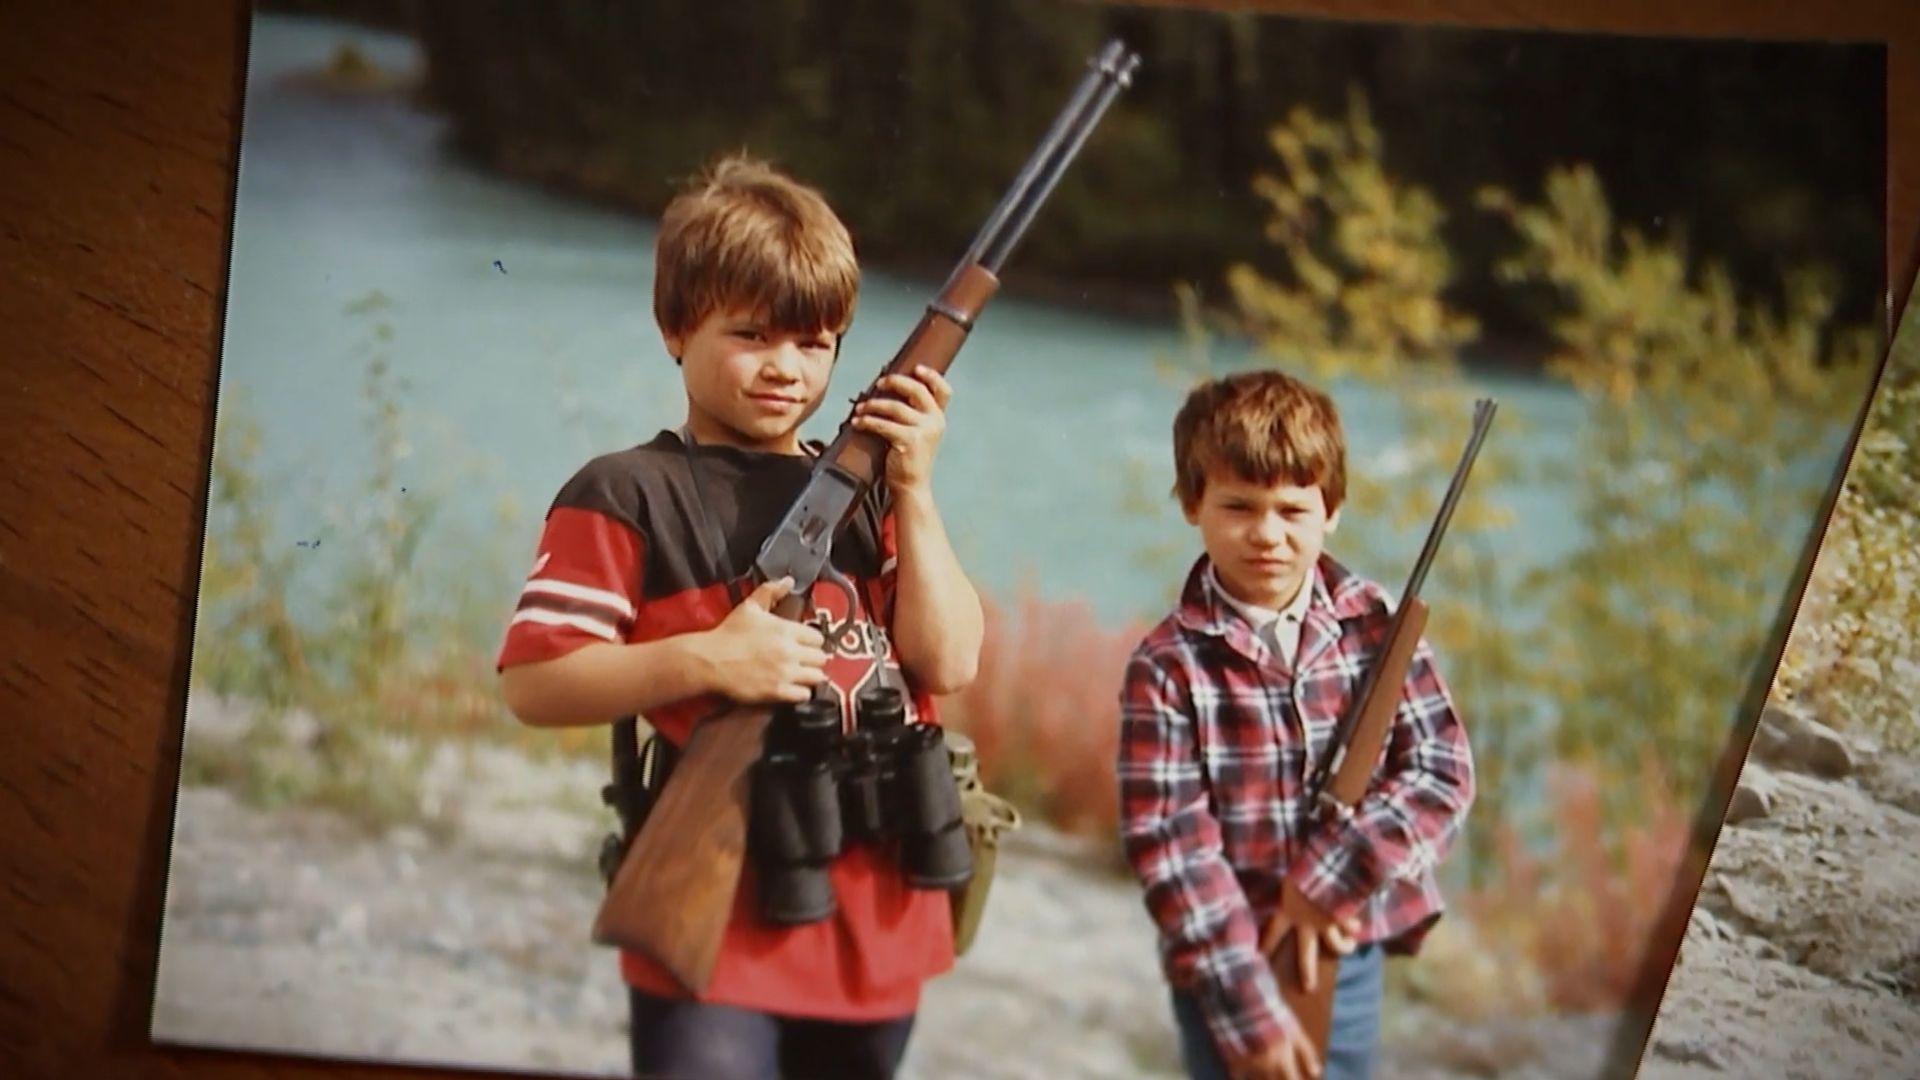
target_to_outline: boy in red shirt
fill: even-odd
[[[1293,1080],[1320,1074],[1320,1061],[1280,996],[1269,962],[1289,929],[1313,947],[1341,955],[1324,1076],[1352,1080],[1370,1075],[1378,1041],[1383,953],[1412,954],[1443,909],[1433,869],[1449,848],[1473,799],[1474,776],[1467,738],[1426,641],[1418,643],[1385,750],[1366,798],[1351,815],[1329,818],[1306,805],[1306,781],[1387,635],[1393,602],[1384,589],[1344,568],[1323,549],[1337,527],[1346,487],[1345,447],[1337,412],[1326,395],[1275,370],[1258,370],[1208,382],[1192,391],[1174,421],[1175,491],[1206,552],[1191,568],[1178,607],[1137,646],[1125,674],[1118,770],[1124,843],[1157,927],[1186,1069],[1195,1080]]]
[[[874,685],[904,688],[909,722],[936,722],[931,696],[965,687],[976,671],[983,631],[980,600],[959,565],[931,495],[930,474],[952,390],[935,371],[893,377],[882,387],[900,398],[864,400],[853,423],[889,443],[885,474],[833,547],[832,568],[810,596],[809,619],[792,623],[770,613],[792,582],[768,582],[735,603],[742,574],[803,485],[820,445],[799,440],[800,427],[820,406],[857,298],[859,271],[849,232],[817,192],[752,159],[721,161],[677,198],[663,214],[657,243],[654,312],[667,349],[681,369],[688,405],[683,428],[587,462],[555,498],[498,660],[505,702],[524,723],[540,726],[590,725],[642,714],[669,747],[683,746],[695,721],[719,703],[797,703],[828,687],[850,724],[857,694]],[[895,856],[878,844],[849,842],[828,868],[836,910],[819,921],[784,927],[762,919],[749,859],[709,987],[695,1000],[648,957],[623,951],[620,965],[631,996],[633,1065],[637,1075],[706,1080],[787,1076],[890,1077],[902,1059],[923,984],[953,965],[949,894],[909,887]]]

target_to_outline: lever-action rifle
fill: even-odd
[[[595,942],[647,953],[696,995],[708,984],[732,906],[745,855],[750,769],[761,753],[764,733],[775,711],[771,706],[730,706],[697,723],[677,764],[613,878],[592,929]],[[945,374],[983,308],[998,289],[998,272],[1038,210],[1118,92],[1129,85],[1140,58],[1117,41],[1107,43],[1089,62],[1090,69],[904,344],[860,398],[877,395],[883,378],[924,366]],[[826,568],[833,540],[882,471],[888,447],[882,439],[851,427],[851,416],[813,467],[810,479],[753,562],[750,586],[788,576],[794,586],[773,612],[796,621],[805,615],[810,589]]]
[[[1497,407],[1493,399],[1482,399],[1475,404],[1473,430],[1445,497],[1394,614],[1382,651],[1368,672],[1347,713],[1342,718],[1308,785],[1308,804],[1314,812],[1345,813],[1358,805],[1365,795],[1403,693],[1409,667],[1429,615],[1429,608],[1418,596]],[[1298,934],[1290,931],[1273,954],[1272,965],[1283,999],[1324,1059],[1330,1026],[1332,997],[1339,959],[1323,948],[1318,954],[1313,991],[1304,990],[1299,975]]]

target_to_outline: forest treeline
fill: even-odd
[[[1548,297],[1502,283],[1496,265],[1516,244],[1503,222],[1475,208],[1474,193],[1489,185],[1531,194],[1551,167],[1587,163],[1604,182],[1619,221],[1658,236],[1677,231],[1691,252],[1726,264],[1745,296],[1772,295],[1784,268],[1823,264],[1840,276],[1841,321],[1874,319],[1884,284],[1884,62],[1876,46],[1482,31],[1355,23],[1084,0],[780,0],[746,5],[670,0],[631,5],[470,3],[460,0],[277,0],[267,9],[335,15],[413,33],[425,53],[424,96],[449,117],[454,146],[489,169],[654,214],[679,182],[719,151],[743,146],[779,161],[826,190],[855,229],[867,260],[901,269],[945,270],[999,195],[1102,39],[1118,33],[1147,61],[1035,224],[1009,276],[1011,285],[1047,283],[1106,299],[1172,304],[1171,282],[1189,280],[1217,294],[1223,268],[1238,261],[1277,273],[1252,177],[1277,165],[1267,135],[1296,106],[1338,114],[1355,88],[1366,95],[1393,174],[1431,192],[1448,214],[1443,230],[1454,267],[1449,299],[1477,315],[1491,339],[1538,338],[1551,314]]]

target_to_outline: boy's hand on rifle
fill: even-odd
[[[761,585],[704,637],[713,688],[740,703],[802,702],[809,698],[813,687],[827,680],[823,634],[813,627],[772,614],[772,609],[792,590],[792,579],[784,577]]]
[[[1228,1060],[1228,1071],[1233,1080],[1316,1080],[1322,1074],[1319,1056],[1307,1035],[1299,1026],[1289,1026],[1287,1036],[1261,1054]]]
[[[1260,952],[1270,957],[1287,941],[1291,930],[1298,943],[1296,953],[1301,988],[1314,991],[1321,950],[1327,950],[1336,956],[1344,956],[1352,952],[1356,946],[1360,928],[1358,915],[1336,922],[1321,908],[1310,900],[1290,881],[1283,881],[1279,908],[1269,921],[1260,939]]]
[[[922,491],[929,481],[933,459],[946,427],[945,409],[953,394],[949,383],[937,372],[923,365],[916,368],[913,376],[894,374],[879,381],[875,389],[889,392],[897,397],[870,397],[857,404],[852,421],[855,428],[874,434],[887,443],[886,482],[896,493]]]

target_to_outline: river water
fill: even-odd
[[[268,499],[287,543],[348,545],[369,469],[362,382],[369,356],[386,356],[401,383],[409,452],[394,483],[415,493],[448,486],[439,542],[425,547],[418,570],[439,579],[467,574],[464,586],[505,613],[552,493],[589,455],[634,444],[683,418],[684,396],[650,319],[651,224],[545,194],[471,170],[441,152],[442,120],[387,98],[318,93],[286,84],[285,75],[322,65],[338,42],[351,39],[379,65],[405,69],[418,61],[410,41],[321,21],[264,15],[255,21],[248,72],[226,332],[221,359],[221,433],[243,405],[266,429],[259,463],[274,476]],[[1169,428],[1182,388],[1158,366],[1183,348],[1174,322],[1133,321],[1005,296],[991,306],[952,371],[957,393],[935,487],[964,563],[986,591],[1004,597],[1026,584],[1048,599],[1081,598],[1107,623],[1161,611],[1196,543],[1165,494],[1171,479]],[[1587,419],[1581,400],[1555,381],[1483,371],[1470,378],[1502,403],[1494,439],[1519,441],[1534,462],[1566,459]],[[868,270],[858,317],[830,392],[841,402],[870,380],[920,314],[934,284]],[[1540,566],[1578,540],[1565,493],[1539,483],[1505,493],[1522,526],[1496,538],[1508,567]],[[1403,456],[1392,398],[1363,386],[1337,386],[1356,472],[1392,471]],[[1405,528],[1379,549],[1392,563],[1359,567],[1397,585],[1425,527]],[[1215,343],[1212,364],[1221,370],[1262,362],[1242,348]],[[807,434],[829,437],[844,411],[832,403],[810,422]],[[371,314],[349,314],[350,307],[376,293],[386,305]],[[1157,512],[1127,508],[1143,495]]]

